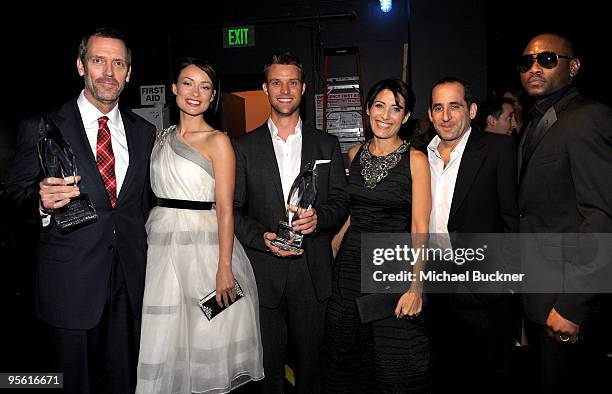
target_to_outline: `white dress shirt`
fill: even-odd
[[[117,196],[119,195],[127,170],[129,163],[129,154],[125,130],[117,104],[108,114],[103,114],[92,104],[85,98],[83,90],[77,100],[77,105],[79,109],[89,144],[95,158],[96,156],[96,149],[98,129],[98,118],[106,115],[109,119],[107,124],[111,134],[111,143],[115,160],[115,173],[117,188]]]
[[[456,183],[458,172],[465,147],[471,132],[471,128],[463,135],[461,140],[455,148],[451,151],[449,164],[445,167],[444,162],[438,150],[438,146],[441,141],[440,137],[436,135],[428,145],[428,157],[431,173],[432,208],[430,217],[429,230],[431,234],[443,234],[448,233],[448,221]]]
[[[302,122],[300,117],[293,133],[289,135],[285,142],[279,135],[278,129],[274,124],[271,118],[268,118],[267,124],[270,131],[279,172],[283,191],[284,201],[286,203],[290,189],[294,181],[300,173],[302,144]]]

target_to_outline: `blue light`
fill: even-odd
[[[392,0],[380,0],[380,7],[381,11],[387,13],[391,11],[392,7]]]

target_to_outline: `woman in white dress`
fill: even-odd
[[[150,166],[152,188],[158,199],[158,204],[151,212],[146,226],[148,237],[148,257],[144,295],[137,389],[137,393],[225,393],[252,380],[263,379],[262,350],[260,336],[256,283],[250,263],[243,249],[234,236],[233,202],[235,167],[234,153],[228,136],[212,127],[204,119],[203,113],[218,100],[216,74],[209,62],[189,57],[178,64],[172,88],[180,114],[179,123],[160,132],[152,153]],[[209,320],[200,308],[199,301],[213,291],[218,305],[231,305]],[[245,295],[236,300],[237,292]],[[240,287],[237,291],[235,279]]]

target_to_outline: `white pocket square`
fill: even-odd
[[[326,164],[331,162],[331,160],[327,159],[329,160],[316,160],[313,169],[316,168],[317,165],[322,164]]]

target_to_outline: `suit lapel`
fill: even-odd
[[[527,144],[524,140],[521,148],[521,152],[523,156],[523,160],[521,162],[521,167],[523,163],[527,165],[531,156],[543,138],[546,134],[548,130],[557,120],[557,116],[556,111],[554,106],[551,106],[542,117],[536,126],[529,132],[533,133],[531,141]]]
[[[314,163],[310,163],[314,160],[313,156],[314,150],[314,141],[315,143],[314,135],[312,131],[303,127],[302,134],[301,162],[300,167],[300,171],[303,171],[307,164],[309,163],[314,166]]]
[[[525,144],[527,127],[525,127],[524,129],[523,127],[523,131],[521,134],[519,143],[517,151],[517,158],[518,178],[520,182],[522,172],[523,160],[523,153],[525,148]],[[529,124],[528,127],[530,127]]]
[[[141,157],[143,154],[143,150],[146,145],[144,141],[140,143],[137,142],[139,136],[138,132],[135,128],[134,123],[130,117],[121,109],[121,116],[125,131],[129,155],[129,161],[127,171],[118,196],[117,197],[117,205],[120,205],[122,199],[124,199],[127,194],[136,171],[135,166],[141,162]]]
[[[88,194],[92,193],[101,194],[107,196],[102,179],[96,164],[95,157],[93,153],[83,125],[82,119],[75,100],[74,100],[62,107],[56,116],[50,113],[51,118],[56,124],[70,145],[73,152],[77,159],[77,172],[82,178],[81,184],[79,185],[83,193]]]
[[[484,157],[480,149],[485,145],[479,132],[473,129],[468,139],[464,153],[463,153],[456,181],[449,217],[449,223],[456,213],[469,191],[481,165]]]
[[[262,153],[261,158],[262,161],[268,169],[269,179],[275,189],[279,201],[282,205],[282,212],[286,210],[280,175],[272,140],[271,133],[267,125],[264,125],[262,131],[260,140]]]
[[[557,120],[558,114],[565,110],[566,106],[579,94],[576,88],[572,88],[545,112],[535,128],[528,130],[529,133],[533,133],[532,140],[526,145],[526,133],[524,132],[519,146],[518,155],[518,165],[519,183],[521,182],[529,163],[531,157],[532,157],[540,143]]]

